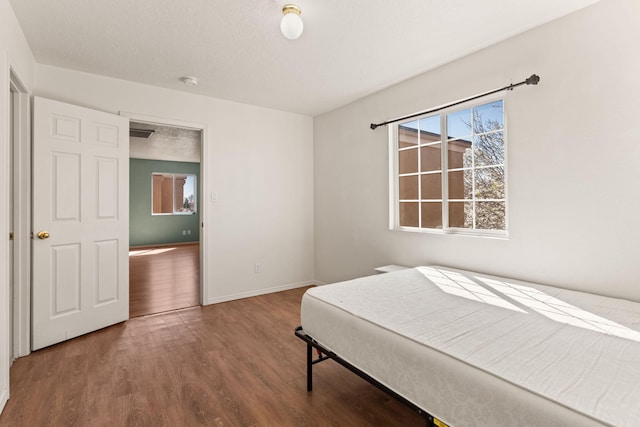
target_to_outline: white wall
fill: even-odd
[[[436,263],[632,299],[640,301],[640,253],[636,247],[640,239],[640,123],[638,116],[640,85],[640,54],[636,45],[640,37],[640,3],[636,0],[607,0],[336,110],[314,119],[316,278],[325,283],[371,274],[374,266],[392,263],[411,265]],[[534,72],[541,76],[540,86],[519,88],[505,95],[508,132],[509,240],[388,231],[388,148],[386,127],[372,132],[368,125],[523,80]],[[389,60],[398,60],[389,51]]]
[[[50,66],[37,65],[36,95],[114,113],[124,111],[144,115],[205,124],[205,132],[202,183],[205,192],[203,199],[204,242],[207,257],[204,261],[206,294],[210,303],[275,291],[305,284],[314,279],[313,229],[313,121],[310,117],[209,98]],[[254,273],[255,263],[261,264],[261,274]],[[211,201],[211,193],[217,193],[217,201]]]
[[[35,69],[35,61],[15,16],[7,0],[0,0],[0,83],[0,157],[0,410],[3,408],[9,396],[9,365],[10,361],[9,338],[9,315],[10,311],[9,290],[9,243],[8,239],[9,229],[9,172],[10,168],[9,149],[10,140],[9,133],[9,92],[10,70],[12,69],[26,88],[32,87]]]

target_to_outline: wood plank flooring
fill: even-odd
[[[299,321],[299,305],[304,288],[257,297],[137,318],[36,352],[15,361],[11,369],[11,397],[0,417],[0,426],[324,426],[425,426],[423,419],[407,408],[332,361],[323,362],[314,367],[314,392],[306,392],[305,344],[292,334]]]
[[[130,285],[129,306],[130,317],[135,317],[200,305],[200,270],[199,243],[170,246],[135,248],[130,249],[129,264],[129,281]]]

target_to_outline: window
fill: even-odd
[[[160,173],[154,172],[152,175],[152,215],[167,214],[196,214],[196,176],[192,174],[168,173]]]
[[[506,147],[503,100],[498,100],[469,108],[449,111],[443,114],[425,116],[399,123],[391,128],[391,140],[393,156],[392,175],[392,228],[414,230],[443,230],[447,232],[462,232],[492,235],[506,235],[506,176],[505,153]]]

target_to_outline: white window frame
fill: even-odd
[[[504,96],[487,97],[477,102],[442,110],[432,114],[427,114],[388,125],[389,145],[389,225],[390,230],[435,234],[452,234],[494,238],[508,238],[509,231],[508,160],[508,149],[506,100]],[[491,103],[497,101],[502,101],[503,105],[504,158],[504,176],[505,230],[476,229],[453,227],[449,227],[449,216],[448,177],[449,173],[447,158],[448,151],[447,124],[446,115],[459,111],[474,108],[482,105]],[[433,144],[441,143],[442,224],[442,228],[428,228],[403,226],[399,225],[399,168],[398,129],[400,124],[419,120],[436,115],[440,115],[441,140]],[[421,179],[418,179],[418,189],[420,197]],[[419,157],[418,171],[420,171],[420,155]]]

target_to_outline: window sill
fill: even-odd
[[[431,229],[427,228],[405,227],[400,226],[398,227],[393,227],[389,230],[396,231],[424,234],[449,235],[472,237],[477,237],[504,240],[508,240],[509,236],[508,231],[486,230],[470,230],[453,228],[449,229]]]

